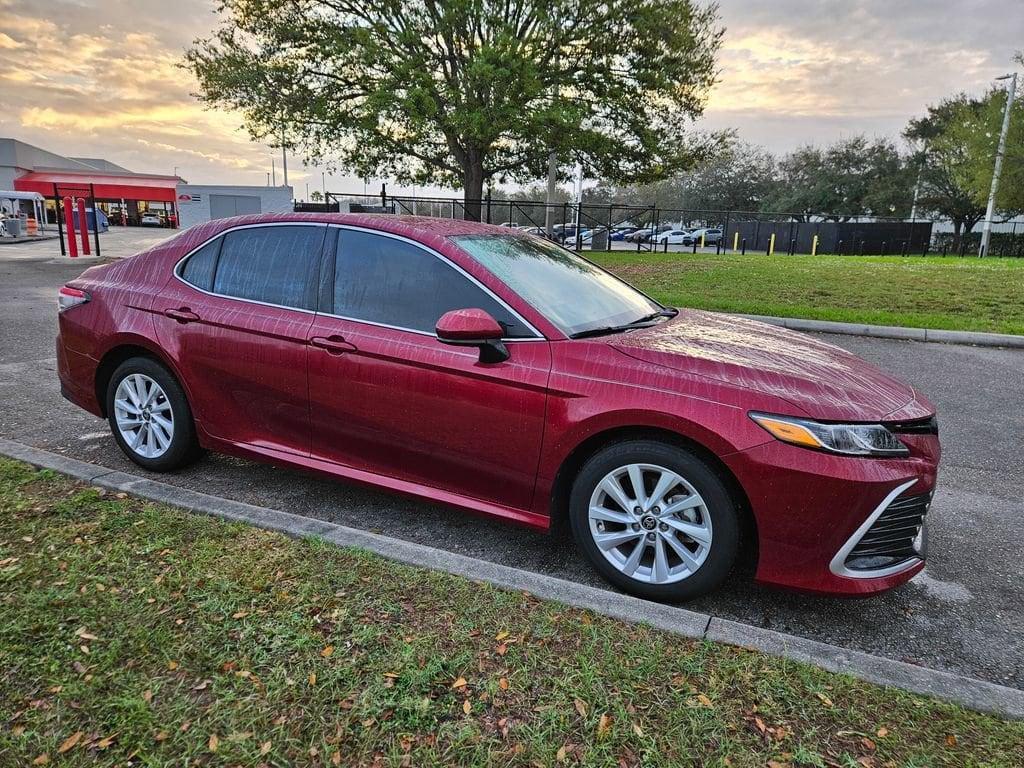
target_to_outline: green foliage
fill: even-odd
[[[662,208],[700,211],[735,210],[750,211],[759,210],[764,200],[771,194],[776,170],[776,160],[768,151],[752,145],[740,143],[727,146],[689,171],[676,174],[667,179],[637,188],[625,188],[612,185],[603,185],[586,191],[585,203],[643,202],[657,205]]]
[[[488,179],[519,180],[543,177],[549,152],[583,163],[588,174],[617,181],[649,182],[691,165],[723,137],[715,135],[696,138],[685,126],[701,112],[716,75],[714,61],[722,34],[715,5],[700,7],[687,0],[365,0],[224,0],[219,8],[223,23],[213,38],[197,41],[185,57],[198,78],[203,101],[240,110],[253,138],[280,137],[315,163],[329,157],[356,176],[391,176],[402,182],[463,186],[467,199],[479,198]]]
[[[779,163],[777,182],[762,206],[762,210],[804,214],[827,213],[827,219],[840,221],[862,215],[903,217],[908,214],[911,206],[913,181],[895,144],[887,139],[868,140],[865,136],[855,136],[824,147],[805,146],[782,158]]]
[[[956,166],[956,180],[976,204],[984,209],[990,192],[998,143],[1007,97],[1006,88],[990,90],[980,101],[964,101],[956,104],[946,130],[935,140],[938,147],[957,150],[963,153],[964,161]],[[1010,217],[1024,211],[1024,100],[1016,100],[1012,109],[1001,178],[996,200],[996,209],[1005,216]]]
[[[965,183],[972,160],[970,148],[963,141],[954,138],[953,129],[958,120],[981,109],[981,102],[964,94],[958,94],[928,108],[927,114],[910,121],[903,134],[909,141],[917,143],[920,149],[912,160],[913,167],[917,169],[920,182],[918,202],[919,211],[926,214],[937,214],[951,219],[957,236],[963,231],[969,231],[984,215],[984,200],[980,204]]]

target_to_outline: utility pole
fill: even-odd
[[[546,197],[545,220],[545,228],[547,236],[553,239],[553,231],[555,215],[555,198],[557,190],[557,179],[558,167],[557,154],[553,151],[549,154],[548,161],[548,171]]]
[[[1010,80],[1004,112],[1001,131],[998,143],[992,181],[986,212],[979,252],[979,258],[988,254],[995,202],[1001,173],[1011,112],[1016,90],[1017,72],[996,78],[996,80]]]
[[[272,182],[272,186],[276,187],[276,165],[274,160],[272,158],[272,170],[271,174]]]
[[[928,143],[925,139],[922,149],[922,154],[913,194],[912,208],[910,213],[910,217],[912,222],[916,220],[917,208],[920,188],[924,166],[926,162],[928,149]]]
[[[282,121],[281,134],[282,162],[283,170],[283,182],[284,186],[288,187],[288,173],[286,149],[284,124]]]

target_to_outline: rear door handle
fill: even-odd
[[[188,308],[184,307],[179,309],[166,309],[163,313],[166,317],[171,318],[181,323],[186,323],[200,320],[199,316]]]
[[[356,347],[339,335],[332,335],[328,337],[317,336],[311,337],[309,341],[312,346],[326,350],[329,354],[336,355],[340,355],[349,352],[356,351]]]

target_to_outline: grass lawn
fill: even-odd
[[[401,566],[362,552],[291,539],[88,488],[18,463],[0,459],[0,765],[352,765],[839,766],[854,768],[897,766],[1019,766],[1024,764],[1024,725],[736,648],[689,640],[446,575]]]
[[[1024,334],[1024,259],[997,259],[878,256],[833,256],[689,253],[643,253],[617,251],[586,254],[666,304],[743,313],[898,326]]]

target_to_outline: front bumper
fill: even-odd
[[[887,459],[845,457],[805,449],[773,441],[724,458],[748,496],[757,526],[758,550],[757,581],[814,593],[854,596],[875,594],[905,583],[924,568],[926,521],[915,543],[917,549],[896,560],[879,558],[879,567],[872,567],[870,559],[856,558],[855,548],[889,506],[908,497],[931,494],[935,487],[940,450],[937,435],[900,435],[911,450],[910,457]]]

